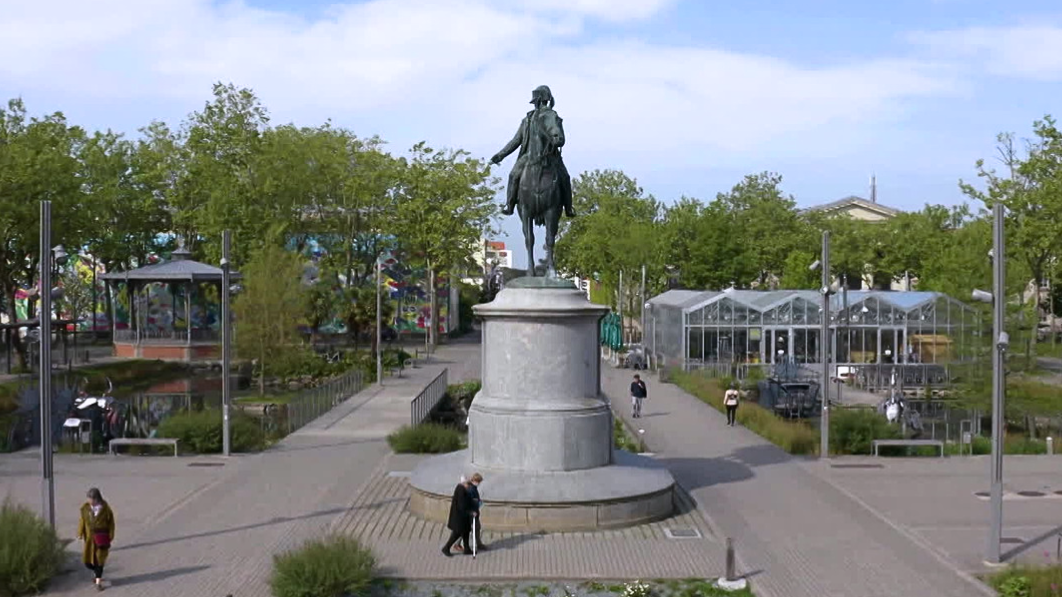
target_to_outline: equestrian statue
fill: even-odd
[[[555,101],[549,88],[543,85],[536,88],[532,93],[533,110],[527,113],[513,139],[490,159],[493,164],[500,164],[504,158],[519,149],[518,157],[509,176],[506,196],[507,202],[501,213],[509,216],[518,211],[522,225],[528,257],[528,276],[536,276],[533,254],[534,242],[534,226],[544,226],[547,276],[555,276],[553,249],[562,212],[569,218],[573,217],[571,180],[562,160],[561,149],[565,142],[562,120],[554,110]]]

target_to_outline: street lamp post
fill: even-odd
[[[1005,357],[1009,344],[1009,337],[1005,330],[1005,258],[1004,225],[1005,211],[1002,203],[998,202],[993,206],[993,248],[990,254],[993,265],[993,293],[980,290],[973,290],[973,299],[993,303],[993,337],[994,349],[992,353],[992,443],[990,501],[991,517],[987,549],[987,561],[992,564],[1000,564],[1001,556],[1002,524],[1002,484],[1005,388]]]
[[[223,456],[230,456],[231,441],[230,422],[231,387],[231,374],[230,370],[231,360],[232,325],[231,308],[231,266],[230,262],[231,240],[231,231],[224,229],[222,241],[223,245],[221,262],[222,276],[221,308],[222,332],[222,405],[223,427],[222,439],[223,445]]]
[[[382,300],[381,295],[381,274],[382,264],[379,256],[376,261],[375,281],[376,289],[376,371],[377,381],[379,385],[383,386],[382,344],[382,321],[381,304]]]
[[[820,452],[820,458],[829,458],[829,407],[830,369],[830,298],[833,293],[829,262],[830,254],[830,231],[824,230],[822,238],[822,250],[821,259],[811,264],[809,270],[821,269],[821,282],[822,306],[819,353],[822,367],[821,380]]]
[[[39,345],[39,367],[38,376],[40,416],[42,517],[51,528],[55,529],[54,455],[53,451],[52,396],[51,374],[52,364],[51,345],[52,293],[53,267],[64,265],[69,257],[61,245],[51,248],[51,201],[41,201],[40,208],[39,268],[40,291],[40,301],[38,321]]]

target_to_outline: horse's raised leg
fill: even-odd
[[[535,241],[534,234],[534,222],[531,215],[521,209],[520,215],[522,223],[528,261],[528,276],[535,277],[534,243]]]

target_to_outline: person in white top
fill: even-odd
[[[736,412],[740,395],[735,383],[731,383],[724,395],[724,405],[726,409],[727,423],[729,426],[733,426],[736,421]]]

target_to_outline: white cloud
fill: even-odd
[[[325,16],[313,19],[234,3],[218,5],[210,0],[56,0],[10,4],[0,25],[0,96],[28,92],[69,102],[183,105],[185,113],[201,106],[215,80],[254,88],[278,121],[313,125],[330,117],[342,126],[355,121],[361,134],[379,133],[400,148],[418,139],[467,147],[487,156],[510,137],[536,85],[552,86],[571,142],[568,152],[588,168],[635,156],[644,167],[675,162],[710,164],[742,152],[799,151],[802,155],[835,152],[847,142],[864,141],[869,131],[886,129],[907,114],[907,101],[952,92],[957,84],[944,70],[914,61],[882,60],[811,68],[780,59],[701,47],[668,46],[639,41],[586,39],[585,20],[637,21],[667,9],[674,0],[383,0],[334,5]],[[799,147],[777,143],[801,138]]]
[[[924,46],[941,57],[966,61],[968,68],[999,76],[1025,78],[1042,81],[1053,81],[1062,78],[1062,27],[1046,24],[1030,24],[1000,27],[973,27],[965,29],[915,33],[910,36],[912,42]]]

